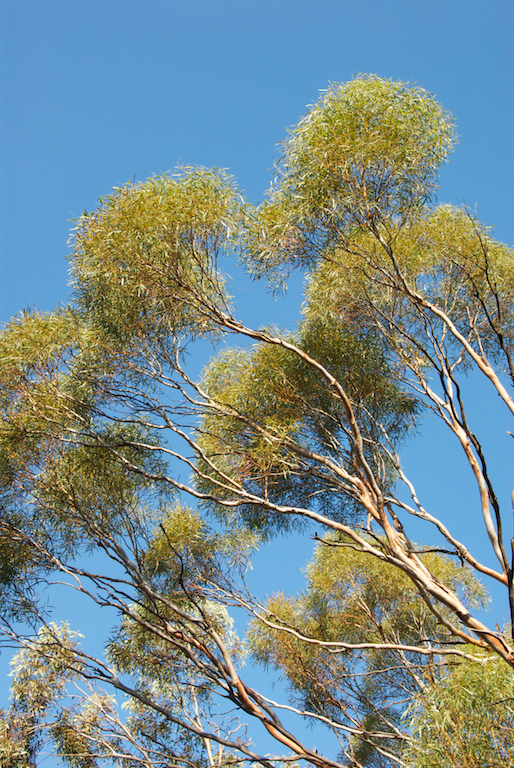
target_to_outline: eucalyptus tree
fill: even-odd
[[[50,314],[22,313],[1,333],[1,540],[2,630],[8,644],[20,647],[13,662],[13,704],[0,718],[0,754],[6,766],[33,765],[49,749],[71,766],[221,766],[238,763],[349,766],[430,765],[425,735],[441,730],[454,742],[448,696],[462,676],[478,691],[489,677],[497,682],[491,726],[513,729],[510,695],[501,695],[514,665],[513,637],[481,618],[486,594],[477,577],[492,579],[504,589],[514,614],[512,544],[504,537],[506,501],[494,487],[488,455],[466,410],[461,380],[471,374],[485,378],[492,396],[512,415],[513,254],[467,211],[432,203],[438,172],[455,143],[452,117],[424,90],[370,76],[330,88],[289,134],[267,202],[251,207],[224,172],[190,168],[117,189],[77,221],[71,265],[75,294],[73,305]],[[472,527],[481,526],[496,563],[456,538],[450,512],[429,509],[403,468],[398,451],[425,413],[439,418],[469,466],[478,504],[467,512]],[[308,274],[302,318],[294,332],[248,327],[237,316],[220,259],[237,252],[250,274],[280,290],[294,268]],[[317,545],[304,593],[291,598],[279,590],[264,603],[248,592],[244,576],[254,550],[265,540],[302,527],[312,532]],[[64,582],[101,607],[111,609],[116,627],[106,641],[106,657],[96,658],[71,627],[55,625],[45,602],[55,582]],[[283,680],[290,696],[276,702],[249,684],[245,666],[262,664]],[[188,373],[188,350],[198,340],[211,341],[214,353],[198,381]],[[305,736],[305,722],[324,728],[333,741],[315,750]],[[408,535],[412,518],[425,526],[429,542],[436,531],[439,546],[417,545]],[[248,616],[247,637],[237,637],[233,618]],[[488,728],[483,709],[472,728]],[[466,759],[481,742],[471,736]],[[125,695],[125,710],[120,710],[113,695]]]

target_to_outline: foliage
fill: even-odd
[[[83,216],[76,225],[72,269],[79,305],[88,311],[100,327],[120,344],[125,345],[135,336],[139,342],[149,343],[153,337],[188,331],[201,334],[216,328],[215,312],[228,306],[223,277],[216,270],[217,255],[228,247],[239,226],[241,206],[229,179],[221,172],[187,168],[174,176],[155,177],[141,184],[128,184],[102,200],[98,211]]]
[[[305,260],[309,263],[339,245],[341,239],[363,230],[367,231],[371,224],[385,228],[409,220],[430,196],[434,189],[438,169],[446,160],[454,143],[453,120],[427,92],[400,82],[387,81],[375,76],[364,76],[342,85],[332,85],[291,133],[281,157],[279,183],[271,188],[268,202],[257,211],[255,225],[249,229],[249,262],[257,274],[279,273],[284,265],[295,266]]]
[[[363,744],[356,738],[349,741],[356,761],[372,758],[373,745],[402,756],[404,741],[394,742],[400,732],[407,739],[403,721],[406,698],[418,695],[439,678],[443,656],[437,654],[451,641],[451,634],[438,621],[418,595],[410,580],[400,571],[352,548],[347,537],[328,537],[323,540],[307,570],[307,588],[300,597],[294,598],[278,593],[268,600],[264,617],[254,620],[250,632],[250,646],[257,661],[279,672],[287,682],[297,705],[313,719],[322,717],[333,723],[351,723],[368,732],[368,740]],[[466,603],[475,607],[484,603],[484,590],[467,568],[462,569],[445,557],[430,553],[423,556],[423,560],[450,588],[460,591]],[[388,758],[383,764],[377,755],[378,765],[390,765]]]
[[[1,713],[0,722],[0,753],[2,764],[9,767],[22,766],[27,768],[37,765],[36,759],[45,742],[45,717],[52,708],[55,700],[63,695],[70,665],[75,667],[76,674],[81,673],[73,651],[77,649],[76,640],[78,633],[70,632],[67,625],[60,627],[53,624],[40,629],[34,641],[26,645],[16,654],[11,663],[11,675],[14,679],[11,689],[11,697],[13,701],[10,711]]]
[[[477,657],[476,661],[467,660],[455,665],[444,678],[418,695],[412,705],[414,739],[408,754],[414,768],[437,768],[442,765],[456,768],[465,765],[471,768],[495,768],[499,765],[514,766],[514,683],[510,670],[495,659]]]
[[[31,768],[49,751],[71,768],[212,768],[308,764],[320,768],[507,764],[512,750],[512,635],[486,623],[487,592],[479,579],[492,579],[506,594],[514,618],[512,545],[503,532],[511,503],[494,481],[494,460],[465,400],[464,377],[482,378],[511,418],[514,253],[466,210],[432,203],[438,172],[455,142],[453,119],[424,89],[363,75],[349,83],[331,86],[288,136],[267,202],[251,207],[224,171],[189,168],[116,189],[76,223],[70,260],[75,293],[72,305],[51,313],[23,312],[0,333],[0,622],[6,645],[15,646],[11,706],[0,714],[1,765]],[[468,527],[485,532],[476,552],[456,537],[453,510],[428,508],[405,471],[398,453],[425,418],[438,418],[467,464],[477,503],[465,503]],[[302,317],[295,330],[248,327],[236,317],[219,258],[239,254],[250,274],[280,288],[293,268],[308,269]],[[288,596],[279,588],[264,601],[250,592],[245,581],[254,550],[266,540],[295,530],[314,537],[316,547],[302,594]],[[54,624],[50,601],[56,581],[97,604],[113,628],[99,657],[65,624]],[[276,702],[247,682],[249,660],[283,683]],[[197,381],[188,371],[188,354],[211,343],[213,355]],[[306,723],[322,734],[323,752],[309,745]]]
[[[338,520],[361,511],[338,478],[319,467],[317,455],[329,451],[344,460],[351,454],[351,441],[347,440],[348,418],[344,409],[327,388],[322,375],[293,351],[262,343],[246,350],[228,349],[213,359],[204,371],[203,386],[209,396],[229,407],[222,413],[208,414],[201,423],[199,442],[207,458],[216,455],[216,464],[233,483],[245,487],[257,498],[264,496],[278,504],[314,505]],[[391,440],[397,442],[404,438],[416,414],[416,401],[396,386],[386,357],[373,334],[359,333],[350,326],[343,327],[331,318],[319,317],[313,312],[310,318],[301,324],[296,335],[284,337],[316,359],[342,383],[352,400],[354,412],[367,443],[366,456],[385,483],[394,481],[394,470],[379,446],[382,426],[387,429]],[[289,516],[271,516],[250,504],[239,507],[246,525],[258,528],[262,534],[285,528],[294,523]],[[205,492],[212,490],[212,478],[198,480],[198,488]],[[298,449],[291,450],[293,440]]]

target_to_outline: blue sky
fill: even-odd
[[[92,208],[114,186],[172,169],[178,162],[228,168],[251,200],[260,200],[271,178],[277,144],[330,82],[345,81],[362,72],[416,83],[431,91],[456,118],[460,143],[442,175],[438,200],[475,208],[484,223],[495,225],[497,238],[513,244],[513,58],[514,5],[508,0],[370,0],[361,3],[342,0],[5,0],[1,5],[1,53],[0,320],[5,321],[22,308],[33,304],[46,311],[68,299],[66,245],[71,219]],[[300,281],[297,277],[286,301],[276,301],[248,282],[234,287],[248,322],[292,324],[297,316]],[[424,472],[428,462],[447,462],[436,433],[430,431],[422,452],[409,448],[407,459],[432,494],[434,485]],[[498,472],[512,474],[510,449],[498,458]],[[437,504],[453,505],[459,493],[444,489]],[[267,557],[267,584],[277,577],[273,560]],[[299,549],[290,570],[297,575],[305,549]],[[466,529],[465,517],[457,524]]]

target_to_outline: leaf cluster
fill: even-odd
[[[186,168],[176,174],[152,178],[142,183],[127,184],[102,200],[98,211],[81,216],[75,230],[72,272],[78,304],[114,344],[122,346],[144,339],[146,345],[153,339],[183,333],[200,335],[217,330],[216,312],[226,311],[228,299],[223,278],[217,269],[217,255],[229,249],[240,226],[241,206],[231,181],[223,172],[192,168]]]
[[[218,354],[204,370],[202,386],[217,405],[208,410],[199,428],[199,443],[207,460],[199,463],[202,474],[196,482],[202,492],[230,500],[241,487],[255,498],[267,498],[275,504],[317,508],[337,519],[356,513],[358,509],[339,477],[319,459],[321,455],[354,471],[352,440],[347,410],[322,372],[294,350],[262,343],[247,350],[227,349]],[[413,425],[417,409],[416,402],[400,388],[376,336],[341,322],[314,307],[295,335],[283,337],[311,359],[315,360],[344,387],[351,400],[353,411],[365,440],[366,457],[386,484],[394,482],[394,473],[381,442],[386,432],[391,445],[400,442]],[[245,524],[267,534],[290,525],[287,517],[270,515],[251,502],[239,508]],[[223,516],[223,509],[215,502],[210,506]]]
[[[410,708],[413,739],[407,751],[407,757],[414,768],[438,768],[442,765],[449,768],[459,768],[464,765],[474,768],[496,768],[500,765],[511,768],[514,764],[514,682],[511,669],[492,656],[476,655],[476,661],[463,660],[453,666],[444,677],[436,681],[424,691],[419,692]]]
[[[257,275],[280,275],[298,264],[311,265],[320,255],[356,232],[409,219],[430,196],[435,186],[437,171],[446,160],[455,141],[453,120],[432,97],[423,89],[365,74],[345,84],[332,85],[290,133],[279,164],[277,184],[271,188],[268,202],[260,207],[248,229],[248,263]]]
[[[388,348],[401,363],[408,363],[422,371],[438,365],[432,348],[435,337],[451,361],[461,360],[461,366],[470,362],[461,345],[437,317],[423,310],[423,300],[441,309],[451,320],[458,332],[480,352],[488,355],[512,375],[512,348],[514,337],[513,305],[514,261],[512,249],[494,240],[484,226],[465,211],[444,204],[433,209],[425,209],[417,219],[391,229],[388,236],[388,248],[380,246],[372,235],[364,233],[353,239],[351,245],[337,249],[331,257],[324,260],[310,276],[307,292],[307,315],[314,307],[323,306],[326,313],[339,322],[356,322],[377,332],[384,352]]]
[[[378,760],[377,765],[382,765],[373,748],[376,743],[400,755],[405,743],[395,738],[400,734],[407,738],[402,718],[408,702],[426,687],[446,674],[447,657],[436,654],[438,650],[451,648],[452,639],[447,629],[438,622],[409,579],[402,571],[356,549],[346,537],[331,536],[318,546],[313,559],[306,571],[307,587],[299,597],[291,597],[278,593],[268,598],[262,620],[254,619],[249,634],[249,648],[255,660],[279,673],[287,683],[293,699],[305,710],[347,727],[359,723],[368,739],[349,738],[349,744],[361,758]],[[471,606],[484,605],[485,591],[468,568],[461,568],[439,554],[422,555],[423,563],[447,586],[460,592],[465,603]],[[370,736],[373,732],[390,733],[390,740]],[[433,654],[422,654],[416,648],[433,649]]]

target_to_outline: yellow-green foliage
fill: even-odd
[[[227,531],[213,531],[198,513],[182,505],[178,505],[171,508],[161,510],[161,521],[155,530],[145,554],[145,566],[149,576],[154,583],[159,582],[160,589],[167,593],[182,594],[189,586],[201,591],[202,583],[210,580],[216,582],[218,578],[232,568],[241,569],[246,567],[250,555],[256,545],[256,539],[247,531],[234,527]]]
[[[464,660],[454,664],[447,674],[418,694],[410,709],[413,739],[407,751],[406,758],[413,768],[498,768],[514,768],[514,677],[511,669],[498,658],[491,654],[476,654],[477,661]]]
[[[514,338],[514,254],[512,249],[494,240],[483,225],[464,211],[448,206],[438,206],[406,224],[389,230],[388,240],[395,262],[370,233],[361,233],[322,262],[310,277],[307,292],[306,317],[323,312],[338,323],[358,323],[362,328],[380,329],[380,343],[385,354],[388,349],[411,363],[417,360],[422,367],[430,364],[423,350],[431,347],[426,324],[417,312],[416,306],[402,289],[397,267],[411,289],[446,312],[459,331],[474,344],[479,337],[483,349],[494,359],[500,359],[502,345],[508,349]],[[446,342],[449,351],[454,340],[448,335]]]
[[[235,664],[242,658],[242,648],[233,628],[233,621],[226,607],[215,599],[217,587],[225,588],[230,575],[231,566],[237,570],[244,566],[254,542],[246,532],[233,530],[227,534],[212,532],[198,514],[182,505],[167,511],[150,542],[142,563],[147,581],[160,598],[150,600],[143,598],[133,606],[109,644],[108,651],[109,660],[119,672],[132,675],[138,691],[164,708],[182,717],[190,705],[192,692],[195,701],[210,702],[211,696],[209,676],[206,671],[213,657],[220,654],[212,632],[222,639]],[[133,700],[129,704],[131,729],[171,736],[175,727],[164,718],[160,723],[144,703]],[[189,665],[189,651],[198,658],[198,665]]]
[[[3,510],[0,525],[0,579],[7,590],[24,582],[28,587],[30,575],[45,563],[41,554],[24,545],[23,532],[38,537],[41,526],[28,521],[25,505],[43,468],[58,455],[63,431],[71,425],[76,426],[76,404],[72,403],[66,391],[66,385],[70,380],[67,365],[75,355],[83,331],[76,315],[72,311],[64,309],[48,314],[25,312],[10,322],[0,334],[0,491]],[[19,604],[12,593],[6,602],[14,611]],[[13,532],[13,528],[22,531],[20,537]]]
[[[80,709],[73,711],[62,710],[49,728],[53,740],[56,746],[56,752],[70,768],[97,768],[102,757],[103,746],[107,753],[116,751],[121,752],[122,742],[120,738],[109,738],[103,737],[104,744],[100,743],[109,721],[116,721],[115,702],[112,697],[95,693]],[[106,744],[110,745],[105,749]]]
[[[450,637],[444,627],[439,626],[408,576],[399,569],[353,548],[348,540],[328,537],[325,544],[318,546],[312,561],[306,569],[307,590],[300,598],[288,598],[280,594],[269,599],[266,609],[281,622],[300,628],[304,632],[322,641],[355,643],[372,642],[396,642],[408,645],[419,644],[422,637],[431,637],[437,645],[437,638],[446,640]],[[421,556],[424,563],[441,582],[459,594],[464,602],[471,608],[483,607],[486,597],[485,589],[475,578],[468,567],[463,567],[440,555],[429,553]],[[288,656],[285,646],[290,640],[279,632],[272,631],[257,621],[253,624],[252,647],[259,656],[263,654],[269,663],[293,667],[295,662]],[[299,641],[297,649],[304,649],[307,654],[319,653]],[[332,540],[340,546],[330,546]],[[374,651],[367,651],[373,657]]]
[[[455,140],[452,119],[427,91],[401,82],[392,82],[373,75],[363,76],[344,84],[331,86],[293,130],[285,143],[277,185],[271,188],[269,202],[260,207],[249,230],[250,262],[258,274],[267,273],[281,263],[293,265],[300,258],[316,258],[319,246],[330,242],[355,228],[367,229],[372,221],[376,224],[407,218],[429,197],[434,188],[437,170],[446,160]]]
[[[331,456],[351,467],[351,453],[346,432],[348,420],[343,403],[335,397],[333,390],[322,373],[291,350],[262,343],[247,350],[224,350],[204,370],[203,384],[209,395],[222,405],[205,416],[202,422],[199,439],[206,456],[215,458],[217,470],[225,474],[225,479],[205,464],[204,469],[209,478],[199,478],[198,488],[229,498],[236,488],[242,487],[255,494],[264,495],[276,502],[316,505],[330,504],[330,514],[337,514],[342,498],[337,478],[306,455],[301,455],[291,447],[291,441],[309,451]],[[314,307],[295,335],[284,337],[327,368],[348,392],[362,432],[370,441],[380,442],[383,427],[388,429],[391,440],[402,440],[413,421],[416,411],[415,401],[401,390],[382,350],[373,335],[336,321],[320,309]],[[385,478],[390,469],[386,457],[369,452],[369,460]],[[247,522],[261,526],[262,521],[257,510],[245,510]],[[284,525],[283,519],[275,518],[270,527]],[[215,488],[212,479],[217,480],[225,487]],[[316,466],[313,474],[306,471],[308,466]],[[235,484],[231,487],[227,477]]]
[[[149,584],[163,598],[151,604],[145,600],[132,608],[132,618],[125,619],[116,637],[110,645],[110,657],[121,671],[136,673],[141,677],[141,685],[149,685],[154,681],[173,686],[178,670],[183,670],[184,662],[179,652],[162,638],[148,630],[149,625],[161,631],[165,623],[174,625],[178,622],[184,631],[200,634],[207,645],[212,645],[212,639],[206,630],[207,625],[214,627],[230,646],[235,647],[239,642],[232,631],[232,621],[225,607],[213,598],[219,585],[225,586],[227,579],[233,578],[232,570],[243,571],[257,542],[247,531],[233,527],[229,532],[213,531],[197,513],[181,504],[161,511],[161,520],[150,539],[141,564]],[[166,601],[170,601],[182,611],[181,618],[176,616]],[[175,672],[170,668],[172,664],[176,666]],[[146,623],[146,629],[138,619]]]
[[[33,736],[33,732],[30,724],[25,717],[16,714],[11,711],[6,712],[0,709],[0,763],[3,768],[33,768],[34,764],[31,754],[34,750],[30,743]]]
[[[338,204],[349,205],[364,198],[370,207],[377,206],[387,215],[391,204],[408,203],[425,198],[433,183],[435,174],[450,152],[453,144],[453,121],[432,96],[422,89],[372,76],[363,76],[342,85],[331,86],[319,101],[291,132],[282,160],[286,173],[282,186],[283,193],[300,196],[305,202],[312,201],[310,211],[314,210],[313,203],[327,207],[336,200]]]
[[[78,646],[78,638],[83,636],[78,633],[70,630],[67,622],[59,625],[53,623],[46,627],[42,627],[34,641],[28,644],[15,655],[11,662],[11,676],[13,680],[11,693],[13,701],[21,711],[42,713],[65,689],[67,680],[80,672],[80,663],[75,656],[74,651]],[[70,672],[70,667],[74,668],[75,672]]]
[[[240,205],[230,179],[221,172],[188,168],[177,174],[154,177],[142,183],[128,184],[102,200],[98,210],[80,218],[75,231],[75,251],[71,258],[77,297],[81,305],[89,311],[103,330],[126,344],[130,338],[145,338],[147,342],[156,334],[166,335],[181,331],[200,333],[217,326],[209,312],[213,306],[223,309],[227,299],[222,276],[217,271],[216,256],[229,247],[239,226]]]
[[[164,472],[164,466],[157,453],[135,447],[134,443],[150,444],[155,441],[150,430],[132,422],[112,424],[98,416],[95,408],[110,402],[111,394],[106,394],[106,386],[124,366],[123,357],[114,364],[112,349],[106,346],[78,312],[63,308],[52,313],[26,312],[9,323],[0,335],[0,487],[3,509],[0,525],[0,581],[10,590],[15,590],[38,570],[50,564],[43,551],[51,549],[54,554],[73,551],[82,546],[91,546],[91,538],[116,526],[118,533],[126,524],[135,529],[144,515],[145,502],[155,491],[151,480],[129,470],[127,464],[140,466],[148,473]],[[18,606],[24,601],[11,593],[7,605]],[[39,544],[41,549],[27,545],[26,537]]]
[[[249,648],[255,659],[282,676],[295,700],[312,712],[350,724],[362,720],[371,731],[390,732],[393,725],[403,731],[402,715],[410,698],[444,673],[444,656],[437,657],[391,648],[336,649],[335,644],[394,644],[447,649],[452,639],[450,634],[435,618],[408,577],[400,570],[354,548],[346,537],[327,537],[324,544],[319,545],[312,561],[306,570],[307,588],[298,598],[278,593],[268,598],[264,618],[275,626],[254,619],[249,634]],[[422,555],[423,562],[440,581],[458,592],[469,607],[483,605],[485,597],[484,589],[467,568],[462,568],[446,558],[432,553]],[[400,756],[403,745],[391,739],[387,748]],[[365,743],[355,746],[361,756],[375,754]],[[306,642],[301,636],[312,638],[313,642]]]
[[[341,615],[343,621],[348,622],[348,629],[361,636],[361,642],[370,637],[370,627],[366,626],[371,612],[377,617],[389,615],[399,627],[403,624],[405,635],[404,642],[410,631],[408,621],[417,622],[416,613],[421,612],[427,621],[434,622],[433,618],[410,579],[403,571],[372,556],[358,551],[350,546],[333,547],[325,545],[319,546],[307,570],[309,591],[315,602],[322,601],[323,609]],[[470,608],[484,607],[485,591],[482,585],[473,575],[469,567],[464,567],[439,554],[429,553],[421,555],[422,562],[439,581],[458,593]],[[343,537],[338,543],[350,545]],[[412,628],[413,638],[419,629]],[[334,638],[338,631],[337,626],[334,630]]]
[[[101,354],[94,334],[77,312],[68,307],[51,313],[26,312],[12,320],[0,334],[0,484],[13,481],[13,472],[21,472],[18,487],[30,476],[31,469],[39,465],[56,450],[66,430],[79,428],[88,407],[100,394],[102,377],[109,369],[109,354]]]
[[[63,382],[63,368],[75,351],[81,332],[80,323],[72,311],[61,310],[44,315],[37,312],[27,312],[12,320],[0,334],[0,400],[2,408],[1,435],[7,435],[15,423],[18,433],[24,430],[51,429],[48,425],[51,420],[62,422],[62,417],[59,413],[59,399],[65,399],[57,386]]]

